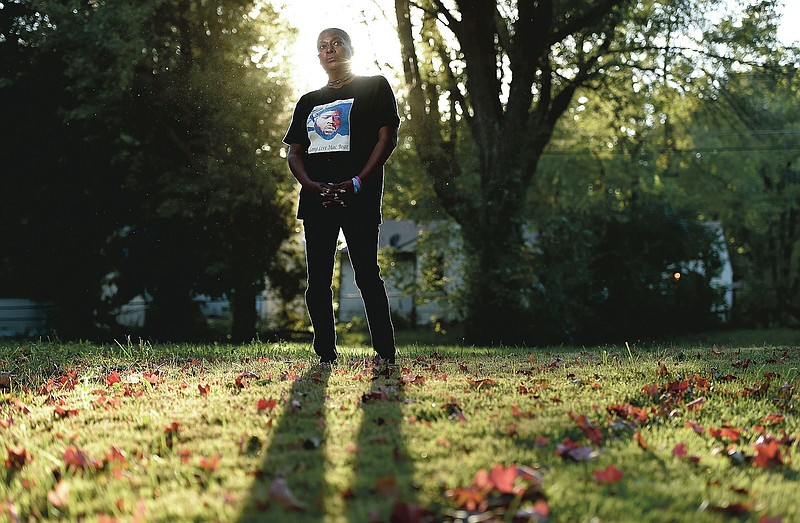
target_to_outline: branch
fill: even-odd
[[[564,26],[551,34],[551,42],[555,42],[560,41],[571,35],[589,27],[599,19],[601,19],[616,7],[631,2],[631,0],[602,0],[599,4],[580,15],[570,17]]]
[[[444,15],[447,22],[448,27],[455,33],[460,29],[461,23],[455,19],[447,8],[442,4],[440,0],[432,0],[433,3],[438,10],[438,12]],[[438,19],[438,15],[434,17]]]
[[[441,132],[441,124],[435,110],[432,114],[427,114],[426,105],[425,87],[420,76],[419,67],[410,17],[409,0],[395,0],[396,13],[406,84],[409,90],[407,99],[411,109],[411,126],[415,141],[420,141],[415,148],[423,168],[433,183],[433,189],[445,210],[458,222],[463,224],[475,210],[475,205],[464,192],[456,187],[456,182],[461,175],[460,166],[454,154],[454,149],[444,142]],[[439,102],[435,93],[430,102],[433,108]]]
[[[435,7],[435,9],[430,9],[410,0],[409,5],[414,7],[422,11],[432,17],[433,19],[438,20],[438,15],[441,14],[445,17],[445,25],[455,34],[460,28],[460,23],[455,19],[447,8],[438,0],[432,0]]]
[[[464,117],[471,128],[475,119],[469,114],[469,108],[464,94],[458,86],[458,80],[450,65],[452,61],[446,48],[441,42],[437,42],[435,49],[445,66],[445,70],[450,86],[448,90],[452,100],[459,103],[463,109]]]
[[[672,52],[690,53],[694,53],[703,57],[716,60],[730,64],[740,64],[783,76],[789,77],[797,73],[796,69],[787,71],[778,63],[771,62],[763,63],[720,54],[703,48],[682,46],[636,45],[638,46],[622,47],[611,50],[607,49],[602,55],[598,54],[597,56],[611,57],[624,53],[643,52],[654,52],[660,54]],[[648,68],[640,68],[639,66],[638,70],[648,70]],[[636,67],[631,64],[626,64],[632,67]],[[681,56],[688,57],[685,54]]]

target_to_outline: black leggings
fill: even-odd
[[[343,231],[347,244],[348,254],[354,270],[356,283],[361,292],[374,349],[380,357],[392,361],[395,357],[394,333],[386,289],[377,261],[379,224],[346,218],[338,219],[304,219],[308,284],[305,298],[314,333],[313,348],[323,362],[331,362],[336,359],[336,344],[335,321],[333,310],[332,280],[339,229]]]

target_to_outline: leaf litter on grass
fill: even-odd
[[[369,359],[344,349],[344,362],[327,375],[312,372],[310,354],[303,347],[252,346],[259,357],[248,356],[246,347],[227,359],[216,347],[203,357],[203,347],[149,347],[147,359],[125,359],[102,348],[86,348],[87,356],[52,362],[37,354],[26,355],[27,361],[47,361],[46,368],[11,368],[13,374],[28,377],[0,397],[0,430],[7,450],[0,485],[0,517],[25,520],[134,519],[147,512],[148,521],[173,520],[244,521],[249,510],[267,517],[291,512],[291,520],[316,521],[322,512],[334,520],[352,516],[365,521],[455,521],[461,519],[532,521],[587,519],[653,521],[718,521],[730,515],[767,521],[800,519],[797,508],[785,500],[797,487],[797,378],[798,348],[680,349],[680,358],[670,359],[670,351],[637,352],[636,367],[626,363],[623,352],[604,363],[599,351],[451,351],[445,347],[426,353],[409,347],[397,370],[375,372]],[[393,467],[365,469],[359,463],[373,463],[402,440],[410,461],[407,474],[392,473]],[[305,395],[323,386],[322,409],[309,411]],[[290,449],[292,460],[265,461],[264,453]],[[58,345],[39,345],[36,350],[58,354]],[[313,469],[323,474],[310,484],[303,479]],[[85,348],[68,346],[65,352],[73,356]],[[298,423],[280,427],[287,415]],[[567,494],[580,485],[580,496]]]

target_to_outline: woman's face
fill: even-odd
[[[350,69],[350,62],[352,55],[352,49],[345,39],[337,32],[330,31],[321,33],[318,39],[317,44],[318,55],[320,63],[326,72],[341,70],[346,71]]]

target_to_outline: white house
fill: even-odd
[[[0,337],[33,336],[44,334],[46,329],[47,310],[45,305],[39,302],[27,299],[21,299],[11,298],[9,299],[0,299]]]
[[[460,264],[453,254],[449,260],[441,260],[438,275],[442,280],[441,290],[437,292],[422,292],[414,290],[414,286],[408,284],[420,281],[422,268],[419,263],[418,242],[426,228],[406,220],[385,220],[381,225],[379,239],[379,249],[391,250],[392,265],[382,272],[387,286],[387,292],[393,317],[402,318],[412,323],[421,324],[431,323],[432,317],[450,321],[458,318],[456,307],[448,306],[448,293],[455,291],[462,279],[458,271]],[[342,245],[339,278],[338,307],[337,315],[340,322],[347,322],[354,318],[365,318],[365,312],[359,289],[356,285],[353,268],[347,255],[346,243]],[[443,222],[427,226],[428,230],[447,227]],[[449,254],[459,252],[457,245],[452,245]],[[410,291],[402,290],[411,287]]]

